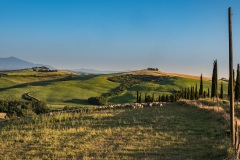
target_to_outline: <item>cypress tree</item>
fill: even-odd
[[[218,80],[217,65],[217,60],[215,60],[213,66],[212,80],[212,84],[211,88],[212,86],[211,94],[211,98],[218,97],[217,93],[218,95]]]
[[[200,86],[199,93],[199,97],[202,97],[203,93],[203,82],[202,75],[201,73],[200,80]]]
[[[139,92],[137,90],[137,103],[139,103]]]
[[[187,98],[187,88],[185,88],[184,97],[186,100]]]
[[[190,96],[191,101],[193,98],[193,87],[191,85]]]
[[[166,102],[169,102],[169,95],[166,95],[166,100],[165,98]]]
[[[147,103],[147,93],[145,93],[145,103]]]
[[[203,96],[205,99],[206,97],[206,91],[204,91]]]
[[[209,99],[210,95],[210,91],[208,87],[208,91],[207,96]]]
[[[159,94],[158,101],[159,102],[161,102],[161,96]]]
[[[165,97],[164,93],[161,97],[161,101],[164,102],[165,102]]]
[[[235,88],[235,98],[238,102],[239,101],[240,95],[240,74],[239,63],[237,66],[237,74],[236,81],[235,85],[236,83]]]
[[[223,82],[221,82],[221,85],[220,94],[219,98],[223,99]]]
[[[138,103],[141,103],[141,91],[140,93]]]
[[[198,97],[198,93],[197,84],[196,82],[195,93],[195,98],[197,101]]]

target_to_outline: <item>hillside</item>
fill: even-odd
[[[195,79],[199,80],[199,76],[188,75],[184,74],[174,73],[169,73],[160,71],[144,70],[136,70],[136,71],[121,73],[124,75],[128,74],[127,75],[133,74],[131,75],[145,75],[158,76],[162,77],[161,76],[178,77],[191,79]],[[203,80],[211,80],[211,78],[207,77],[203,77]]]
[[[121,103],[136,102],[136,91],[139,91],[143,94],[155,94],[156,98],[160,95],[165,94],[172,94],[186,87],[194,86],[197,83],[199,87],[199,77],[179,74],[167,73],[152,71],[147,71],[145,70],[115,74],[99,75],[80,75],[65,71],[49,72],[38,72],[30,70],[22,70],[16,71],[2,72],[3,77],[0,77],[0,92],[1,96],[0,99],[15,99],[22,100],[22,95],[25,93],[30,93],[34,97],[42,101],[45,101],[52,106],[57,106],[62,107],[65,105],[88,105],[87,98],[104,95],[112,95],[108,97],[108,103]],[[142,83],[134,83],[128,88],[121,91],[122,82],[117,77],[121,76],[125,79],[125,75],[132,75],[132,79]],[[211,83],[208,78],[204,77],[204,89],[206,90],[210,87]],[[224,92],[227,93],[227,83],[223,81],[224,85]],[[115,81],[111,81],[110,79],[115,79]],[[115,94],[118,89],[120,90]]]

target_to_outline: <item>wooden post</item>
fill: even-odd
[[[234,118],[234,98],[233,81],[233,55],[232,51],[233,53],[232,46],[232,12],[231,7],[229,7],[228,11],[228,15],[229,31],[229,74],[230,80],[229,78],[230,84],[230,122],[231,142],[232,146],[234,146],[235,142],[235,135]]]

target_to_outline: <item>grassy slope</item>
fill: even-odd
[[[223,159],[227,157],[228,139],[225,135],[225,130],[227,129],[226,120],[210,111],[199,109],[193,107],[176,104],[172,104],[161,108],[147,108],[132,110],[108,110],[86,114],[74,113],[76,114],[64,114],[47,117],[37,117],[31,120],[23,119],[17,121],[5,123],[0,125],[0,153],[2,158],[11,159],[91,159],[163,159],[167,160],[190,159],[198,160],[207,159]],[[14,149],[14,154],[11,153]]]
[[[119,75],[117,74],[96,76],[88,75],[74,75],[73,73],[61,71],[57,72],[35,72],[28,70],[22,70],[24,71],[6,72],[3,73],[11,76],[9,76],[0,78],[0,92],[1,96],[0,99],[22,99],[22,94],[25,93],[30,92],[32,96],[44,101],[54,106],[59,105],[62,107],[62,105],[78,105],[76,104],[86,105],[89,97],[95,96],[99,96],[120,85],[117,83],[111,82],[107,80],[107,76]],[[109,103],[119,103],[136,102],[136,91],[142,92],[142,99],[145,93],[151,94],[155,92],[155,97],[157,98],[159,94],[170,94],[174,91],[180,90],[185,87],[189,87],[198,83],[198,89],[199,87],[199,81],[196,77],[184,75],[179,75],[170,73],[169,75],[167,73],[152,71],[138,71],[134,72],[131,72],[131,74],[148,74],[156,76],[180,76],[182,77],[169,77],[169,78],[157,83],[148,82],[142,83],[131,88],[127,91],[118,96],[109,99]],[[210,87],[211,82],[205,77],[204,86],[205,90]],[[71,80],[65,81],[60,81],[60,79],[64,78],[71,75],[73,77]],[[228,83],[224,82],[224,92],[227,93],[227,84]],[[186,78],[182,78],[185,76]]]
[[[111,89],[116,87],[120,84],[108,81],[105,76],[98,76],[98,77],[90,75],[85,75],[75,76],[70,80],[65,81],[61,80],[68,75],[61,75],[55,76],[51,76],[38,77],[32,76],[14,76],[4,77],[0,78],[1,90],[0,88],[1,95],[1,99],[21,99],[22,94],[25,93],[30,92],[32,96],[36,97],[41,100],[51,104],[52,103],[59,104],[87,104],[86,100],[92,96],[99,96],[103,93],[107,92]]]
[[[196,82],[199,90],[199,83],[200,83],[198,79],[194,79],[178,77],[169,77],[169,78],[157,83],[147,82],[137,85],[131,88],[131,89],[119,96],[113,97],[108,101],[111,103],[119,103],[123,101],[131,102],[135,102],[136,100],[136,91],[140,91],[142,94],[142,98],[144,97],[145,93],[152,95],[152,93],[154,93],[156,98],[160,95],[167,94],[171,94],[175,92],[173,91],[178,91],[185,88],[185,87],[189,87],[194,86],[195,88]],[[207,80],[206,79],[203,83],[204,90],[207,92],[208,88],[211,90],[211,81]],[[225,82],[223,82],[224,86],[224,94],[227,94],[227,83]],[[219,83],[220,85],[221,81],[219,81]]]

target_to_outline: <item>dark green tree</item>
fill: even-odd
[[[236,81],[235,85],[236,83],[235,88],[235,98],[238,102],[239,101],[240,95],[240,72],[239,63],[237,66],[237,74]]]
[[[146,104],[147,100],[147,93],[145,93],[145,97],[144,101]]]
[[[197,84],[196,82],[195,91],[195,99],[197,100],[199,96],[198,93]]]
[[[166,102],[169,102],[169,95],[166,95],[166,99],[165,97]]]
[[[199,93],[199,97],[202,97],[203,95],[203,82],[202,75],[201,73],[200,80],[200,86]]]
[[[166,98],[164,94],[161,96],[161,101],[164,102],[167,100],[164,98]]]
[[[215,60],[213,64],[213,68],[212,79],[212,85],[211,88],[212,86],[211,94],[211,98],[218,97],[218,77],[217,64],[217,60]]]
[[[154,93],[152,93],[152,102],[156,101],[154,99]]]
[[[139,103],[139,91],[137,91],[137,103]]]
[[[146,101],[145,102],[147,103],[152,102],[152,97],[149,95],[146,96]]]
[[[184,97],[186,100],[187,98],[187,88],[185,88]]]
[[[141,103],[141,91],[140,93],[138,103]]]
[[[170,95],[170,102],[175,102],[175,96],[174,95]]]
[[[187,99],[190,99],[191,95],[190,88],[188,87],[187,95]]]
[[[208,87],[208,91],[207,96],[209,99],[210,95],[210,89]],[[205,96],[205,98],[206,98],[206,97]]]
[[[203,96],[205,99],[206,97],[206,91],[204,91]]]

